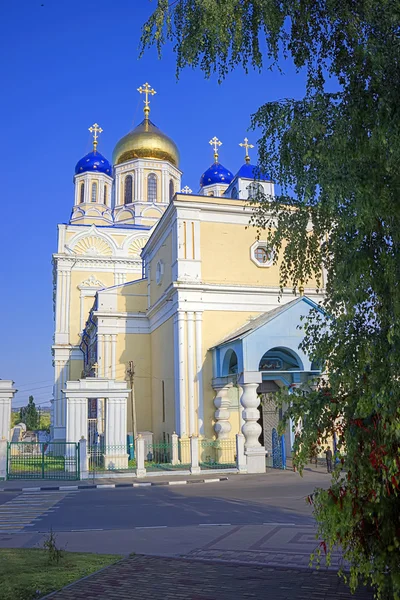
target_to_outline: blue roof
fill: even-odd
[[[225,184],[229,185],[233,179],[233,174],[220,163],[213,163],[202,175],[200,179],[200,186],[202,187],[218,183],[221,184]]]
[[[261,172],[257,166],[246,163],[241,167],[235,177],[240,178],[244,178],[248,179],[257,180],[271,181],[270,175],[264,172]]]
[[[85,172],[97,172],[104,173],[112,177],[112,167],[108,160],[101,154],[96,151],[92,151],[79,160],[75,168],[75,174],[79,174]]]

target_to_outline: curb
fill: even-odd
[[[185,480],[180,480],[157,482],[126,483],[82,485],[69,485],[38,487],[10,488],[0,488],[0,492],[31,492],[54,491],[73,491],[80,490],[103,489],[126,488],[149,487],[168,486],[181,485],[198,484],[215,483],[228,480],[228,477],[222,477],[218,478]]]

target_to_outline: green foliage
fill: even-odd
[[[26,426],[29,431],[37,429],[39,425],[39,414],[37,410],[35,405],[33,396],[29,396],[28,405],[21,408],[19,416],[19,422],[25,423]]]
[[[337,467],[329,491],[320,491],[311,499],[322,539],[321,554],[340,543],[351,567],[350,582],[353,588],[365,580],[376,586],[378,598],[400,599],[400,412],[400,107],[400,81],[399,2],[394,0],[322,1],[228,0],[159,0],[156,10],[143,28],[142,49],[172,41],[177,57],[178,72],[185,66],[200,67],[208,77],[215,72],[221,81],[233,67],[280,68],[288,55],[306,75],[306,91],[302,100],[278,99],[261,107],[253,117],[253,126],[262,132],[259,142],[259,167],[269,171],[282,188],[276,198],[257,198],[252,222],[275,249],[280,266],[281,288],[305,286],[316,271],[321,286],[326,284],[325,313],[316,311],[304,323],[304,349],[329,370],[329,387],[322,381],[317,382],[317,389],[294,391],[286,418],[305,418],[303,430],[296,440],[297,461],[300,468],[313,445],[321,443],[335,430],[339,439],[341,470]]]

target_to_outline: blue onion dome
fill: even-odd
[[[108,160],[101,154],[97,151],[93,150],[85,156],[78,161],[75,168],[75,174],[78,174],[86,172],[98,172],[106,174],[110,176],[112,175],[112,167]]]
[[[264,172],[260,171],[258,167],[250,164],[246,162],[239,170],[235,177],[255,180],[262,181],[272,181],[270,175]]]
[[[214,184],[225,184],[229,185],[233,179],[233,174],[220,163],[219,162],[215,162],[203,173],[200,179],[200,186],[202,187]]]

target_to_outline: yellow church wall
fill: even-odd
[[[175,398],[174,375],[174,357],[173,334],[173,318],[170,318],[151,333],[151,353],[152,375],[152,406],[154,441],[163,441],[163,434],[173,434],[175,427]],[[165,410],[163,410],[163,395],[164,397],[164,404]]]
[[[152,431],[152,394],[151,383],[152,379],[151,368],[151,343],[149,334],[118,334],[117,338],[116,359],[116,379],[121,380],[125,380],[125,373],[131,359],[133,361],[135,370],[134,385],[135,399],[137,418],[137,431]],[[132,410],[131,399],[129,395],[127,406],[128,431],[132,431]]]
[[[161,246],[153,257],[150,264],[150,300],[152,306],[157,302],[164,292],[172,282],[172,234],[170,232],[167,238],[163,242]],[[162,261],[164,268],[164,272],[162,278],[161,283],[157,285],[156,278],[156,269],[158,261]]]
[[[117,312],[145,312],[147,308],[147,280],[140,279],[140,280],[121,286],[117,289]]]
[[[81,330],[80,323],[80,291],[78,287],[83,281],[87,280],[90,274],[86,271],[82,271],[72,270],[71,275],[70,315],[70,344],[80,344],[80,339],[79,335]],[[98,279],[106,286],[112,286],[114,283],[114,277],[113,273],[105,273],[107,272],[98,273],[94,272],[93,275]],[[94,299],[93,297],[89,299],[89,310],[93,303]],[[89,311],[85,314],[85,321],[87,320]]]
[[[256,285],[279,286],[279,263],[266,267],[257,266],[251,259],[251,246],[257,241],[255,228],[251,227],[247,228],[241,224],[201,222],[201,231],[202,278],[204,282],[213,283],[227,283],[247,285]],[[304,284],[308,287],[316,287],[316,280],[313,278]],[[263,241],[262,233],[259,241]],[[214,260],[218,256],[218,261]]]
[[[212,352],[206,350],[213,347],[222,339],[234,330],[251,318],[259,315],[261,313],[246,311],[235,312],[213,311],[205,311],[203,314],[203,324],[202,328],[203,342],[203,371],[202,369],[203,381],[204,415],[205,433],[205,437],[210,438],[214,436],[214,427],[215,422],[214,418],[215,408],[214,403],[215,393],[211,384],[213,376],[212,359]],[[235,409],[230,412],[231,432],[232,438],[239,430],[239,409]]]

